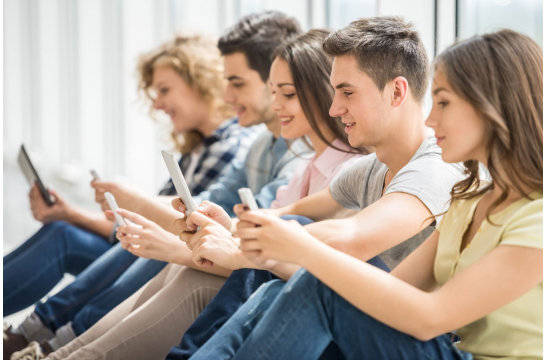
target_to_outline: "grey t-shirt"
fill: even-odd
[[[464,178],[462,164],[449,164],[444,162],[441,157],[441,149],[437,146],[435,137],[431,136],[424,141],[411,159],[395,176],[385,190],[384,195],[397,192],[402,192],[416,196],[427,206],[431,213],[435,215],[440,214],[447,210],[451,190],[454,184]],[[330,185],[330,190],[333,197],[340,205],[348,209],[361,210],[372,204],[381,198],[385,178],[388,168],[378,160],[375,153],[362,158],[343,171]],[[434,230],[434,226],[429,226],[418,234],[379,255],[384,262],[392,269],[421,244]]]

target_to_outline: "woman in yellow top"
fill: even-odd
[[[346,359],[542,359],[543,249],[543,66],[543,52],[532,39],[509,30],[475,37],[450,47],[435,60],[432,90],[434,105],[426,124],[434,129],[445,162],[464,162],[468,178],[453,187],[451,206],[436,231],[413,253],[389,274],[328,246],[313,237],[300,226],[260,212],[248,211],[240,216],[239,234],[243,240],[241,247],[247,256],[298,264],[304,267],[285,284],[278,279],[259,289],[252,297],[191,359],[318,359],[331,341],[336,342]],[[487,167],[492,177],[492,183],[480,182],[478,170],[479,161]],[[455,331],[462,341],[455,345],[447,333]]]

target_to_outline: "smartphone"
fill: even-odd
[[[188,187],[174,155],[162,149],[161,153],[165,162],[178,195],[184,204],[186,208],[186,215],[188,216],[194,211],[196,211],[196,206],[190,193]]]
[[[53,206],[54,202],[51,195],[44,185],[35,168],[32,163],[24,145],[21,145],[20,151],[18,157],[18,162],[24,174],[28,181],[31,185],[35,182],[44,200],[48,206]]]
[[[116,219],[116,223],[120,226],[124,226],[128,225],[126,219],[121,216],[121,215],[117,213],[118,208],[119,208],[117,204],[114,195],[109,192],[105,192],[105,197],[110,208],[113,212]]]
[[[249,207],[252,211],[258,210],[258,206],[251,190],[252,189],[246,188],[239,188],[238,192],[243,204]]]
[[[90,172],[94,180],[98,180],[99,182],[100,178],[98,174],[95,170],[91,169],[93,170],[90,170]]]

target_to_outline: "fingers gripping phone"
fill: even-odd
[[[250,210],[254,211],[258,210],[258,206],[251,190],[252,189],[246,188],[239,188],[238,192],[243,204],[249,207]]]
[[[127,221],[120,214],[116,212],[119,208],[114,197],[110,192],[105,192],[105,197],[110,208],[113,212],[116,220],[116,223],[120,226],[124,226],[128,225]]]
[[[162,149],[161,153],[165,162],[178,195],[184,204],[186,208],[186,215],[188,216],[194,211],[196,211],[196,206],[191,195],[186,182],[181,171],[174,155]]]

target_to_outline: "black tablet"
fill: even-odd
[[[44,200],[48,206],[52,206],[54,203],[51,198],[50,194],[45,187],[33,165],[25,149],[24,145],[21,145],[20,151],[18,157],[18,162],[24,174],[28,181],[32,185],[35,181]]]

